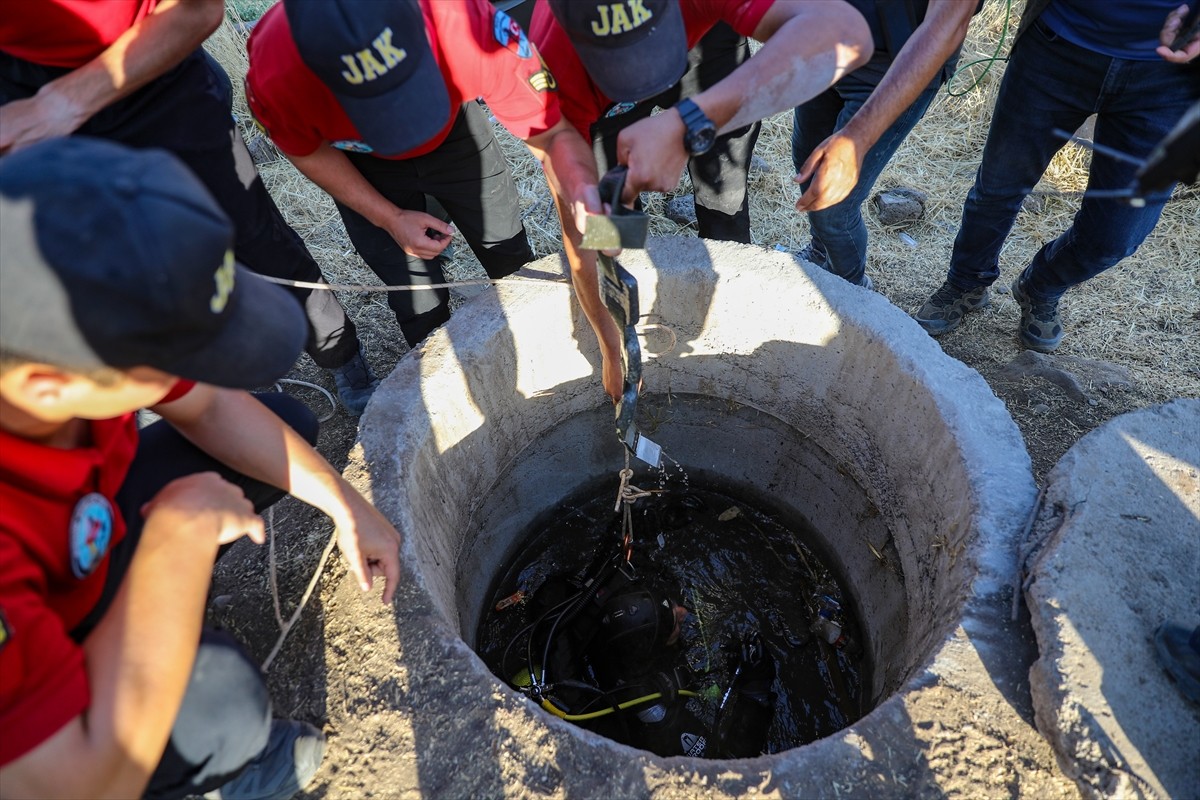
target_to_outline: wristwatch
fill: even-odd
[[[684,147],[691,156],[697,156],[706,152],[712,147],[717,135],[716,126],[691,99],[683,99],[676,104],[675,108],[684,122],[686,129],[684,136]]]

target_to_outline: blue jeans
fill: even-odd
[[[1022,203],[1064,142],[1051,129],[1076,130],[1090,114],[1096,113],[1095,142],[1144,159],[1200,96],[1200,63],[1178,66],[1158,59],[1143,62],[1109,57],[1067,42],[1038,21],[1016,42],[1001,86],[977,178],[964,207],[961,226],[955,242],[947,282],[961,291],[989,285],[999,277],[999,253]],[[1157,222],[1170,190],[1149,198],[1140,209],[1120,200],[1084,197],[1071,227],[1040,250],[1023,274],[1026,292],[1035,302],[1056,302],[1069,287],[1082,283],[1135,252]],[[1119,190],[1131,186],[1137,166],[1095,153],[1089,172],[1088,190]]]
[[[865,271],[868,234],[860,208],[870,194],[878,177],[904,139],[923,116],[957,61],[957,53],[910,106],[884,133],[864,158],[858,182],[850,194],[838,204],[823,210],[808,213],[812,237],[810,260],[853,283],[860,283]],[[793,162],[797,173],[813,150],[830,135],[843,128],[875,89],[892,63],[891,55],[877,52],[872,60],[823,93],[795,109],[792,143]],[[809,185],[807,181],[801,186],[806,191]]]

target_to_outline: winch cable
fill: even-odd
[[[548,615],[567,605],[577,595],[572,595],[547,611],[539,620],[528,624],[514,635],[507,646],[502,656],[501,663],[501,670],[504,675],[510,674],[508,670],[508,659],[511,654],[512,648],[521,637],[527,634],[531,635],[538,624]],[[530,652],[529,656],[531,659],[532,655]]]
[[[611,572],[616,569],[617,558],[613,558],[605,561],[595,575],[576,596],[570,606],[556,617],[547,636],[546,642],[543,650],[543,659],[541,667],[541,679],[538,685],[539,689],[546,684],[547,664],[550,652],[558,626],[565,620],[569,622],[595,594],[608,578]],[[530,666],[532,681],[533,665],[531,661]],[[531,632],[530,642],[533,636]]]
[[[543,708],[556,716],[568,721],[585,721],[598,718],[619,711],[623,711],[635,706],[663,698],[662,692],[655,692],[641,697],[619,703],[615,709],[611,707],[584,714],[570,714],[554,705],[548,699],[543,699],[541,704]],[[679,696],[698,697],[698,693],[688,690],[678,690]]]
[[[528,631],[526,646],[526,660],[530,681],[529,692],[538,699],[546,702],[542,694],[548,685],[548,666],[551,650],[560,626],[565,622],[569,622],[595,594],[612,572],[624,566],[632,570],[633,528],[632,507],[640,498],[652,496],[661,490],[644,490],[630,482],[633,476],[630,451],[626,448],[624,452],[624,466],[619,472],[619,490],[614,511],[622,511],[621,545],[618,555],[605,561],[591,578],[585,581],[584,586],[580,591],[545,612],[534,622],[519,631],[508,644],[501,659],[501,670],[507,675],[507,661],[513,645]],[[557,611],[544,642],[541,664],[538,671],[533,658],[537,629]]]
[[[592,707],[599,701],[607,703],[608,707],[605,711],[618,713],[622,710],[616,697],[610,692],[582,681],[564,680],[558,684],[564,687],[580,689],[592,692],[597,695],[595,699],[586,703],[574,713],[578,715],[589,714]],[[630,733],[623,715],[620,720],[625,736],[629,738]],[[621,688],[638,689],[644,688],[640,683]],[[556,711],[566,713],[562,708]]]
[[[654,494],[658,490],[644,490],[632,483],[631,452],[624,448],[624,467],[618,472],[619,482],[618,497],[613,511],[622,511],[622,531],[620,559],[631,570],[633,531],[632,506],[637,500]],[[564,621],[570,621],[608,577],[606,570],[619,568],[618,559],[606,561],[588,585],[592,591],[585,590],[576,599],[575,604],[557,617],[552,624],[544,646],[540,680],[533,680],[532,648],[533,634],[530,634],[529,665],[532,684],[540,689],[545,686],[550,652],[559,625]]]

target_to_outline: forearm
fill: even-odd
[[[304,156],[286,155],[295,167],[311,181],[340,203],[354,210],[376,226],[389,229],[394,219],[403,212],[375,189],[342,152],[323,142],[314,153]]]
[[[559,209],[560,219],[564,220],[564,248],[571,274],[571,280],[575,295],[584,314],[595,334],[602,350],[610,355],[618,354],[621,347],[621,333],[605,307],[600,292],[595,252],[580,248],[581,235],[570,225],[570,234],[566,234],[571,218],[569,210],[564,209],[562,198],[556,193],[554,197]]]
[[[921,94],[963,42],[976,4],[976,0],[933,0],[929,5],[926,18],[905,44],[871,95],[844,127],[842,134],[854,139],[863,153],[870,149],[887,130]]]
[[[592,150],[577,131],[563,117],[553,128],[526,140],[527,146],[541,164],[558,212],[568,259],[572,259],[572,252],[577,253],[582,234],[578,220],[588,211],[601,212],[601,207],[588,208],[589,202],[587,191],[594,188],[599,180]],[[593,197],[592,202],[598,204],[598,197]]]
[[[92,699],[85,726],[93,782],[81,785],[87,796],[139,796],[161,758],[185,692],[200,637],[207,592],[217,548],[215,536],[193,530],[194,520],[176,514],[160,513],[148,518],[138,549],[113,604],[85,643]],[[71,772],[82,773],[79,762],[73,760]]]
[[[95,59],[42,87],[38,95],[40,100],[69,107],[77,127],[100,110],[127,96],[169,70],[198,48],[219,25],[224,13],[222,0],[163,0],[152,13],[128,29]]]
[[[691,98],[716,125],[720,133],[725,133],[801,104],[822,92],[846,74],[868,61],[872,51],[870,32],[863,17],[844,1],[798,4],[776,3],[755,32],[755,38],[766,42],[757,54],[720,82]]]
[[[191,442],[218,461],[246,476],[279,488],[333,517],[339,523],[344,520],[346,506],[361,496],[298,434],[252,395],[242,391],[203,387],[213,395],[201,413],[181,420],[164,414],[170,423]]]
[[[584,140],[572,129],[561,129],[566,123],[560,123],[553,138],[543,143],[545,151],[531,143],[530,148],[542,163],[558,211],[563,237],[564,249],[571,272],[572,284],[580,307],[596,335],[601,348],[611,356],[617,353],[621,345],[621,335],[604,306],[600,295],[595,252],[581,249],[582,235],[576,220],[586,207],[583,195],[585,187],[595,186],[598,180],[594,157]]]

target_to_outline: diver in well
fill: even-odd
[[[661,755],[718,758],[752,757],[762,753],[774,714],[776,695],[771,689],[776,667],[756,629],[732,641],[736,663],[726,687],[715,687],[720,703],[710,723],[689,709],[689,700],[697,695],[699,680],[687,667],[677,646],[688,610],[672,598],[670,593],[622,568],[629,563],[618,555],[578,581],[559,576],[549,578],[531,598],[530,615],[537,620],[530,628],[529,654],[541,653],[541,663],[530,657],[531,667],[518,673],[510,682],[527,692],[550,712],[607,737]],[[549,625],[542,637],[538,629]]]

